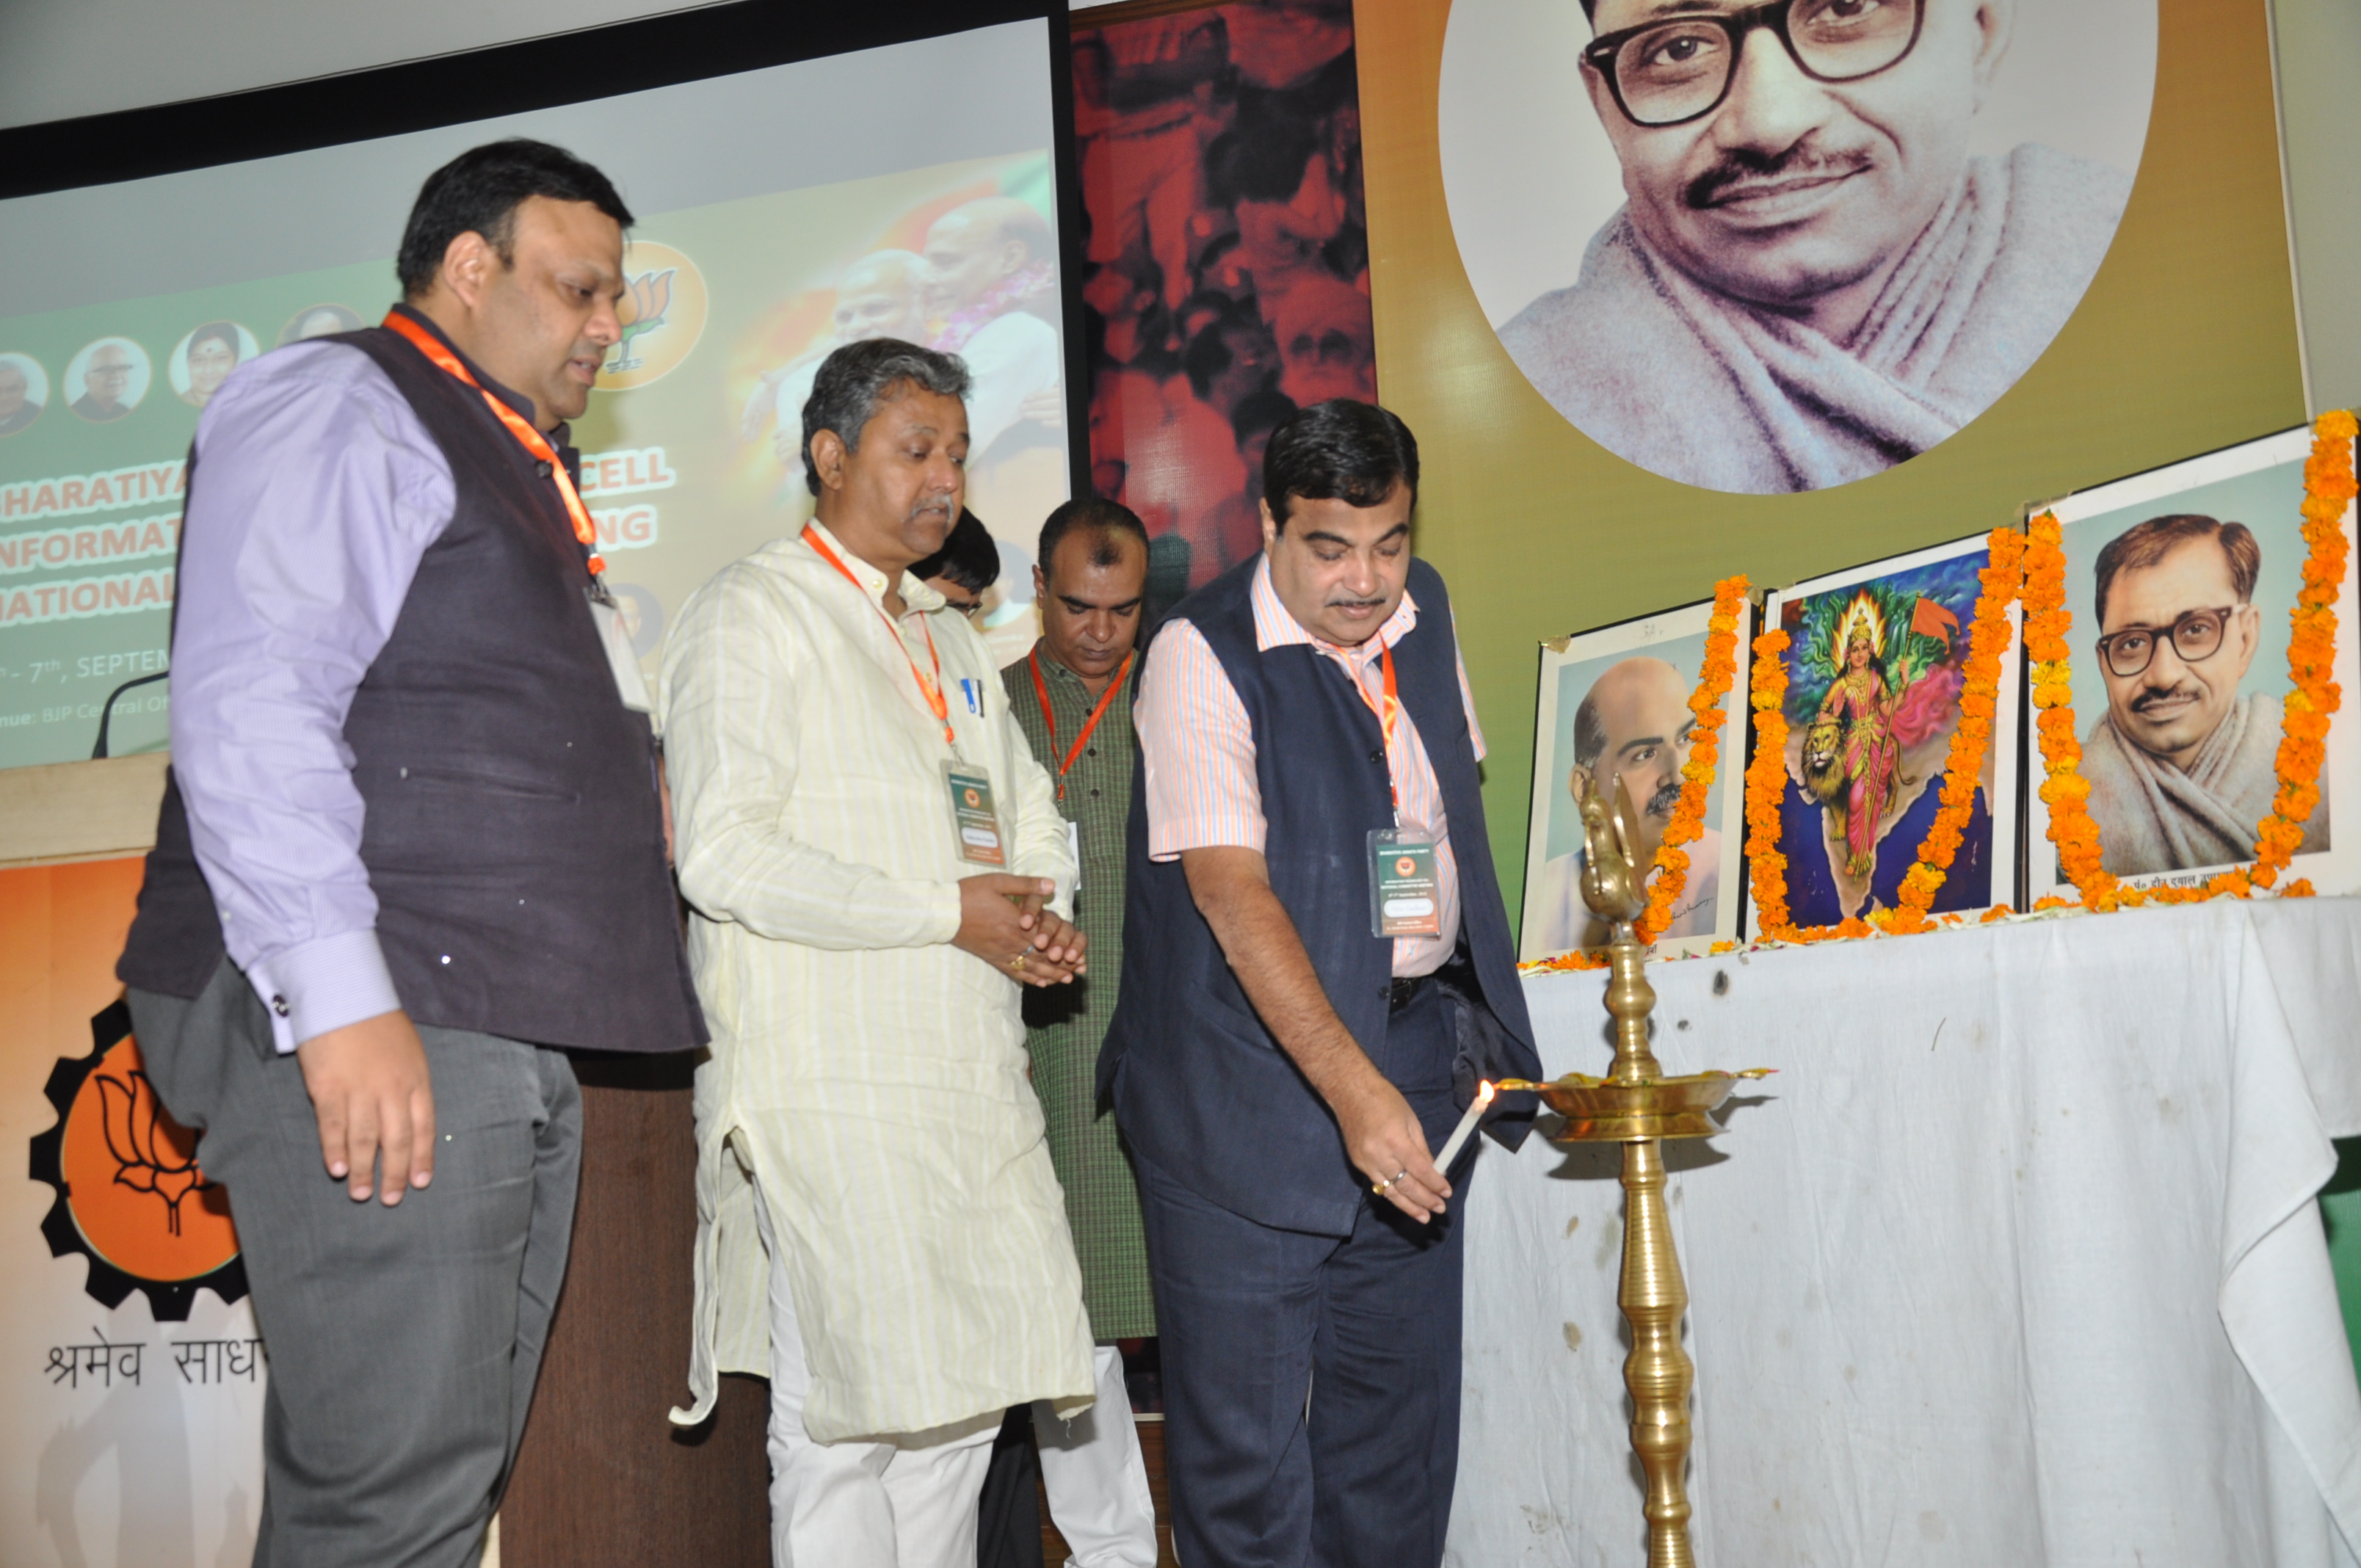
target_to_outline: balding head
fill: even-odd
[[[1636,850],[1643,865],[1652,862],[1678,796],[1697,721],[1687,707],[1690,685],[1672,664],[1659,658],[1642,656],[1619,661],[1598,678],[1577,708],[1574,729],[1575,766],[1569,775],[1569,788],[1578,801],[1589,780],[1610,794],[1619,777],[1627,785],[1638,814]]]
[[[967,203],[939,218],[929,231],[924,247],[929,307],[944,314],[979,303],[995,285],[1036,261],[1055,262],[1055,243],[1047,221],[1032,204],[1011,197],[991,197]]]
[[[101,413],[111,415],[123,410],[133,369],[133,360],[127,349],[120,343],[107,342],[98,347],[88,361],[83,375],[84,386],[89,398]]]

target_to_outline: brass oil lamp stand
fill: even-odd
[[[1692,1441],[1687,1409],[1696,1376],[1679,1332],[1689,1302],[1665,1203],[1664,1140],[1708,1136],[1719,1130],[1708,1116],[1744,1078],[1762,1076],[1763,1069],[1666,1077],[1650,1048],[1648,1021],[1656,997],[1643,972],[1645,951],[1633,925],[1647,904],[1644,880],[1632,867],[1631,825],[1634,816],[1628,793],[1618,779],[1612,806],[1589,787],[1581,801],[1586,837],[1583,895],[1594,915],[1612,925],[1611,976],[1604,1002],[1615,1022],[1616,1053],[1610,1074],[1600,1080],[1576,1073],[1545,1084],[1509,1080],[1499,1089],[1532,1091],[1565,1120],[1553,1139],[1566,1143],[1620,1143],[1627,1208],[1619,1302],[1634,1337],[1623,1373],[1634,1407],[1630,1440],[1645,1475],[1649,1568],[1693,1568],[1685,1475]]]

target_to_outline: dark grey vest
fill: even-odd
[[[621,706],[587,599],[584,554],[555,488],[473,390],[437,368],[396,333],[374,327],[339,337],[383,367],[441,447],[456,484],[454,517],[424,554],[390,636],[357,690],[344,729],[367,812],[360,853],[379,906],[377,932],[400,998],[413,1021],[568,1048],[668,1052],[708,1039],[685,961],[663,837],[655,747],[647,718]],[[194,857],[181,794],[169,776],[158,835],[118,976],[130,986],[194,998],[225,956],[217,912]]]
[[[1191,895],[1180,862],[1149,861],[1144,779],[1131,803],[1123,988],[1099,1061],[1100,1093],[1113,1097],[1123,1133],[1146,1159],[1189,1180],[1209,1201],[1266,1225],[1332,1234],[1349,1234],[1367,1185],[1349,1165],[1334,1116],[1259,1020]],[[1221,663],[1252,722],[1271,887],[1301,938],[1327,997],[1356,1040],[1384,1068],[1392,943],[1370,934],[1365,835],[1393,824],[1381,727],[1339,669],[1307,644],[1257,651],[1250,596],[1258,556],[1230,569],[1173,611],[1195,625]],[[1408,586],[1419,609],[1417,627],[1394,648],[1400,696],[1418,731],[1441,786],[1460,883],[1463,952],[1474,969],[1473,995],[1455,997],[1465,1103],[1475,1076],[1539,1078],[1540,1071],[1485,825],[1477,765],[1460,695],[1450,603],[1439,574],[1413,560]],[[1513,1145],[1530,1122],[1521,1104],[1493,1131]]]

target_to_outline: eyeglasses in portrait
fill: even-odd
[[[2065,559],[2069,658],[2080,773],[2091,785],[2087,806],[2099,832],[2102,868],[2134,885],[2193,883],[2256,859],[2260,825],[2278,795],[2293,611],[2310,552],[2301,533],[2305,466],[2313,433],[2304,427],[2098,487],[2055,502]],[[2330,727],[2318,797],[2287,873],[2329,894],[2361,885],[2361,734],[2341,719]],[[2029,894],[2074,895],[2047,839],[2048,807],[2034,798],[2028,827]],[[2348,694],[2357,689],[2354,576],[2350,557],[2336,603],[2335,678]]]
[[[2145,142],[2155,81],[2157,0],[1802,0],[1663,5],[1645,0],[1459,0],[1451,10],[1439,95],[1438,134],[1451,225],[1471,284],[1505,351],[1555,411],[1607,450],[1656,475],[1721,492],[1781,493],[1824,488],[1878,474],[1941,443],[1989,409],[2040,356],[2075,310],[2114,239]]]

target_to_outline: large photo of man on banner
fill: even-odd
[[[1244,3],[1159,8],[1144,16],[1123,5],[1105,22],[1085,8],[1074,15],[1075,124],[1087,238],[1082,292],[1092,382],[1089,429],[1093,491],[1138,513],[1151,532],[1150,604],[1166,603],[1261,550],[1259,471],[1268,435],[1293,411],[1336,396],[1375,401],[1377,391],[1352,9],[1348,0],[1253,0]]]
[[[1984,411],[2029,368],[2073,313],[2110,247],[2130,188],[2153,87],[2155,0],[1801,0],[1660,8],[1642,0],[1583,0],[1580,15],[1532,0],[1482,0],[1454,9],[1440,120],[1452,216],[1461,252],[1502,345],[1532,386],[1584,434],[1643,469],[1702,488],[1755,494],[1819,489],[1878,473],[1938,444]],[[1503,90],[1537,55],[1547,61],[1550,92]],[[2067,107],[2022,91],[2071,65]]]

